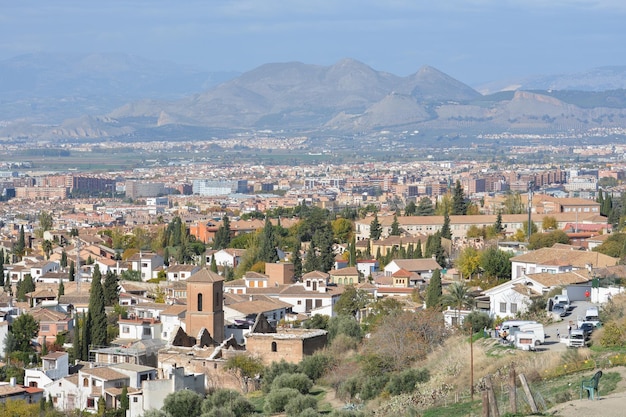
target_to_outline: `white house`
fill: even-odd
[[[186,332],[186,317],[187,305],[171,305],[161,312],[160,317],[162,325],[162,331],[161,338],[164,340],[169,340],[169,338],[177,332],[178,328],[182,328]]]
[[[42,362],[42,366],[37,368],[26,368],[25,371],[24,383],[26,386],[43,388],[49,384],[64,377],[68,376],[69,372],[69,355],[65,352],[51,352],[41,358]]]
[[[156,277],[156,272],[164,265],[164,261],[163,257],[155,253],[149,252],[140,252],[128,258],[131,263],[131,269],[134,271],[140,271],[142,280],[145,281]]]
[[[172,265],[167,268],[167,281],[183,281],[200,270],[200,266],[196,265],[176,264],[177,265]]]
[[[437,269],[443,269],[433,258],[424,258],[420,259],[396,259],[392,261],[384,267],[385,276],[390,276],[401,269],[402,269],[419,274],[420,276],[430,274]]]

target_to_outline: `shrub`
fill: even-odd
[[[622,339],[624,335],[624,332],[621,326],[613,321],[608,323],[601,329],[600,342],[603,347],[612,347],[621,345]]]
[[[333,358],[329,355],[322,353],[318,352],[313,355],[305,357],[300,363],[300,367],[303,373],[307,375],[311,380],[315,381],[319,379],[334,362]]]
[[[474,311],[469,314],[465,317],[465,322],[471,324],[473,332],[475,333],[486,328],[492,328],[493,321],[488,314],[480,312]]]
[[[283,373],[275,378],[272,384],[272,391],[277,389],[284,388],[292,388],[298,390],[302,394],[308,394],[313,385],[313,383],[309,377],[302,373],[295,373],[291,374],[287,373]]]
[[[293,397],[300,395],[297,389],[289,388],[281,388],[279,389],[274,389],[265,397],[264,411],[269,414],[275,413],[279,413],[284,411],[287,404]]]
[[[308,409],[304,409],[298,416],[299,417],[320,417],[320,413],[318,413],[315,409],[311,408],[306,408]]]
[[[288,402],[285,407],[285,412],[288,417],[299,417],[301,410],[310,409],[317,410],[317,400],[314,396],[300,394],[298,396],[291,398]]]
[[[200,415],[203,398],[200,394],[190,390],[182,390],[170,394],[165,397],[164,403],[162,410],[172,417],[184,417]]]
[[[272,383],[276,377],[284,373],[288,373],[292,374],[300,371],[298,365],[286,362],[284,359],[279,362],[274,362],[264,370],[263,374],[263,378],[262,387],[264,392],[269,392],[272,387]]]
[[[214,408],[209,411],[202,414],[201,417],[238,417],[236,413],[229,408],[225,407],[217,407],[219,408]]]
[[[414,391],[416,383],[426,382],[429,378],[429,372],[425,369],[420,370],[414,369],[409,369],[397,374],[391,376],[385,388],[391,395],[398,395],[402,393],[408,393]]]
[[[369,400],[374,398],[378,396],[389,381],[389,376],[385,374],[382,375],[370,376],[363,381],[359,393],[361,400]]]

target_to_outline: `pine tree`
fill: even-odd
[[[89,315],[91,327],[90,332],[90,340],[93,345],[98,346],[105,346],[107,341],[107,320],[105,310],[105,306],[104,293],[101,281],[101,273],[98,265],[95,265],[92,277],[92,281],[90,290]]]
[[[392,221],[390,235],[393,236],[399,236],[400,234],[400,230],[399,223],[397,218],[397,214],[394,214],[393,223]]]
[[[451,213],[453,215],[466,215],[467,204],[466,204],[464,192],[459,180],[457,180],[455,186],[452,198],[452,202]]]
[[[378,219],[377,213],[376,213],[370,225],[370,239],[373,240],[378,240],[381,238],[382,232],[382,227]]]
[[[58,297],[63,296],[65,291],[64,286],[63,280],[61,279],[59,284],[58,291]]]
[[[433,273],[428,285],[426,293],[426,308],[439,308],[442,294],[442,287],[440,270],[436,269]]]
[[[444,220],[441,231],[441,235],[443,238],[450,239],[452,238],[450,227],[450,218],[447,212],[444,215]]]
[[[72,262],[71,260],[68,275],[70,283],[75,281],[75,265],[73,260]]]

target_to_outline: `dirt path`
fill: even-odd
[[[623,379],[618,383],[615,391],[608,395],[602,395],[602,380],[600,380],[600,399],[596,401],[591,401],[586,399],[580,400],[575,400],[560,404],[548,410],[546,414],[561,417],[581,416],[590,417],[623,417],[626,413],[626,367],[616,367],[605,371],[610,372],[619,372]]]

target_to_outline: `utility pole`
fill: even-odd
[[[528,184],[528,215],[527,236],[527,241],[529,242],[532,231],[532,222],[531,218],[532,208],[532,203],[533,193],[534,181],[530,180]]]

